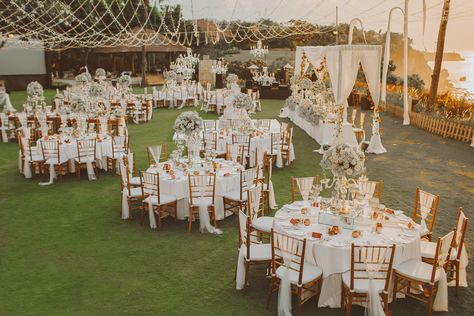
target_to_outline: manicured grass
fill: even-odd
[[[89,182],[85,178],[79,182],[71,175],[62,182],[46,187],[39,186],[40,179],[27,180],[18,174],[18,144],[0,144],[0,311],[0,315],[196,315],[276,315],[276,294],[269,312],[265,308],[267,281],[263,277],[264,270],[251,271],[250,287],[246,295],[235,291],[234,277],[237,254],[237,220],[234,216],[218,223],[224,234],[219,236],[186,232],[186,222],[165,221],[161,231],[152,231],[146,226],[140,226],[139,221],[124,221],[120,219],[119,176],[101,173],[97,182]],[[457,207],[464,206],[469,218],[473,215],[474,161],[473,149],[464,144],[429,134],[412,127],[402,127],[399,121],[383,115],[384,132],[383,141],[389,153],[378,156],[370,155],[367,162],[369,177],[384,180],[382,199],[386,205],[412,212],[416,186],[441,195],[439,212],[435,228],[436,237],[448,231],[454,224]],[[311,151],[320,147],[301,130],[296,127],[294,139],[297,161],[290,167],[275,170],[273,180],[278,204],[282,205],[290,200],[290,176],[321,175],[320,156]],[[137,166],[141,171],[147,167],[145,145],[165,143],[172,147],[172,125],[180,110],[156,109],[152,121],[142,125],[130,125],[131,147],[137,157]],[[461,290],[458,299],[450,292],[450,313],[459,316],[472,310],[474,292],[470,288]],[[424,307],[410,300],[398,300],[394,310],[395,316],[407,312],[418,315],[424,315]],[[255,118],[275,118],[283,102],[264,100],[262,112],[257,114]],[[341,315],[341,309],[316,309],[316,301],[311,301],[304,308],[304,315]],[[12,93],[12,102],[18,107],[24,100],[24,93]],[[355,308],[353,315],[362,315],[363,309]],[[468,227],[468,242],[472,240],[471,227]],[[216,118],[211,114],[202,114],[206,118]],[[467,274],[473,275],[470,266]]]

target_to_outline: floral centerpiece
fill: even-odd
[[[175,81],[177,78],[177,73],[175,71],[169,70],[171,71],[164,72],[164,78],[168,81]]]
[[[126,88],[130,86],[132,82],[131,76],[124,74],[118,78],[118,84],[123,87]]]
[[[240,93],[235,96],[232,104],[234,108],[247,110],[247,112],[253,109],[253,102],[251,98],[248,94]]]
[[[352,177],[359,175],[364,171],[365,156],[362,150],[358,147],[354,147],[341,142],[331,147],[324,153],[320,164],[323,169],[329,170],[336,176],[343,177],[341,176]]]
[[[89,83],[92,79],[90,73],[86,72],[84,73],[82,73],[76,76],[75,79],[78,83],[85,84]]]
[[[95,72],[95,78],[99,80],[105,80],[106,78],[106,71],[102,68],[97,68]]]
[[[77,95],[74,95],[71,100],[71,107],[74,112],[86,112],[87,108],[87,104],[86,100],[82,97]]]
[[[36,81],[32,81],[34,82],[30,82],[27,86],[27,94],[31,97],[42,97],[44,92],[43,89],[42,85],[38,82]]]
[[[98,83],[92,83],[89,87],[88,94],[89,92],[89,96],[95,98],[104,96],[106,91],[105,87],[102,84]]]
[[[203,120],[196,111],[187,111],[180,114],[176,119],[173,127],[176,133],[179,134],[185,135],[188,137],[199,132],[203,130]]]
[[[310,79],[306,78],[304,78],[296,82],[297,87],[301,90],[309,90],[313,88],[313,83]]]

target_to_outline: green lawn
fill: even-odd
[[[269,312],[265,308],[265,297],[267,286],[262,270],[251,272],[250,287],[246,295],[235,291],[234,275],[237,253],[237,219],[232,217],[218,223],[224,234],[219,236],[186,232],[186,222],[165,221],[161,231],[152,231],[146,226],[140,226],[139,221],[124,221],[120,219],[119,176],[101,173],[97,182],[89,182],[85,178],[79,182],[72,175],[48,187],[39,186],[40,178],[26,180],[18,174],[18,145],[0,143],[0,315],[211,315],[276,315],[276,294]],[[420,186],[428,191],[440,194],[440,207],[435,229],[435,236],[446,233],[454,224],[457,207],[464,206],[468,216],[472,217],[474,206],[474,151],[468,145],[429,134],[412,127],[402,127],[400,122],[389,116],[383,115],[383,140],[389,153],[378,156],[369,155],[367,162],[369,177],[384,180],[382,196],[384,204],[411,212],[416,187]],[[290,200],[289,176],[322,175],[319,165],[320,155],[313,153],[320,146],[296,127],[294,137],[296,160],[291,167],[275,171],[273,180],[278,204],[282,205]],[[131,147],[137,156],[137,167],[142,170],[147,168],[146,145],[165,143],[172,147],[172,125],[179,110],[155,109],[153,121],[142,125],[130,125]],[[469,288],[461,290],[458,299],[450,292],[450,314],[461,315],[473,310],[474,292]],[[418,315],[424,315],[424,307],[410,300],[399,300],[394,308],[395,316],[407,312]],[[258,118],[275,118],[283,102],[265,100],[262,105],[263,111],[254,116]],[[304,308],[304,314],[340,315],[342,310],[316,309],[316,301],[311,301]],[[18,108],[25,98],[24,93],[12,93],[11,100]],[[353,315],[362,315],[364,310],[355,308]],[[472,240],[471,227],[468,227],[468,242]],[[202,114],[206,118],[216,118],[215,114]],[[473,270],[469,267],[469,277]]]

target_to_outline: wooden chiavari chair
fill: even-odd
[[[248,159],[250,158],[251,142],[251,136],[246,134],[233,134],[232,137],[232,142],[233,144],[242,145],[244,149],[244,154],[246,159]]]
[[[356,126],[354,121],[353,126],[353,131],[359,143],[360,143],[365,140],[365,126],[366,114],[364,113],[360,113],[359,122],[359,126]]]
[[[215,174],[211,175],[188,175],[189,187],[189,203],[188,232],[192,232],[192,223],[194,218],[199,215],[199,211],[200,203],[205,203],[206,206],[209,213],[210,218],[213,223],[214,227],[217,227],[217,222],[215,210],[215,198],[216,178]]]
[[[127,154],[122,157],[122,160],[127,167],[129,171],[130,177],[129,181],[131,186],[134,187],[141,187],[141,179],[139,174],[137,177],[136,161],[134,158],[134,153],[132,152],[128,152]]]
[[[76,151],[77,149],[77,158],[75,158],[76,177],[79,182],[80,179],[81,171],[82,167],[87,169],[87,164],[90,163],[94,170],[96,178],[98,174],[97,161],[97,156],[96,151],[97,153],[96,139],[86,139],[84,140],[77,140]]]
[[[244,291],[248,285],[248,278],[250,267],[254,265],[270,265],[272,260],[271,248],[271,244],[263,244],[258,241],[258,237],[255,231],[252,230],[250,217],[240,211],[239,214],[239,256],[238,260],[241,260],[241,257],[244,257],[245,273],[243,288]]]
[[[450,250],[454,235],[454,230],[444,236],[439,238],[438,237],[433,264],[429,264],[417,259],[412,259],[404,262],[393,268],[393,289],[392,293],[393,297],[392,302],[396,302],[397,293],[402,293],[419,301],[427,305],[427,315],[431,316],[434,299],[437,292],[441,273],[440,269],[446,266],[448,260],[450,255]],[[419,287],[421,285],[423,290],[420,294]]]
[[[256,121],[256,128],[265,132],[270,132],[271,123],[271,119],[260,119]]]
[[[115,172],[116,168],[116,162],[124,157],[128,152],[128,145],[129,145],[127,136],[112,136],[110,152],[107,156],[107,166],[108,170],[112,170],[112,172]]]
[[[204,132],[216,131],[217,129],[217,124],[215,120],[204,120],[203,123],[204,128]]]
[[[468,220],[461,208],[460,207],[458,213],[454,230],[454,235],[449,254],[446,267],[447,273],[449,272],[450,276],[453,281],[455,288],[455,294],[457,297],[460,280],[461,257],[463,254],[466,250],[464,246],[464,241]],[[427,263],[433,264],[435,256],[437,243],[425,241],[420,241],[422,260]],[[467,256],[467,252],[463,255]]]
[[[356,194],[358,198],[366,198],[368,197],[369,199],[373,197],[378,198],[380,202],[382,187],[382,180],[378,180],[380,181],[373,181],[359,182],[359,190]]]
[[[233,144],[228,144],[227,142],[226,147],[226,160],[230,160],[239,163],[243,166],[245,166],[245,160],[244,147],[243,145]]]
[[[279,133],[272,133],[271,136],[271,142],[270,155],[271,155],[273,159],[273,163],[275,163],[277,159],[277,157],[281,150],[281,134]]]
[[[68,160],[65,156],[61,154],[59,140],[41,140],[40,142],[42,151],[45,168],[44,167],[45,173],[49,173],[51,171],[45,165],[53,166],[56,170],[56,174],[58,174],[61,181],[63,175],[67,170],[67,164]]]
[[[10,124],[10,120],[9,119],[6,115],[5,113],[0,113],[0,140],[3,142],[9,142],[10,139],[15,138],[15,126],[14,124]],[[14,122],[15,121],[11,122],[14,123]]]
[[[148,215],[158,218],[157,228],[160,229],[162,219],[170,216],[174,218],[177,223],[177,200],[175,196],[162,194],[160,188],[160,177],[158,173],[141,172],[140,176],[141,180],[141,184],[143,195],[142,200],[141,222],[143,226],[145,213],[152,211],[153,213]]]
[[[432,233],[437,212],[438,205],[439,201],[439,196],[427,192],[417,188],[416,190],[416,194],[414,210],[414,214],[413,218],[416,223],[418,218],[422,224],[423,220],[423,213],[427,214],[426,215],[425,222],[427,226],[427,231],[422,232],[422,237],[426,237],[430,242],[432,238]]]
[[[210,112],[214,112],[217,113],[217,96],[215,91],[209,92],[209,91],[207,92],[208,98],[208,109]]]
[[[18,129],[17,136],[20,149],[21,169],[22,174],[24,174],[25,164],[29,165],[32,176],[37,173],[43,173],[44,169],[44,163],[45,161],[43,156],[37,153],[37,148],[33,145],[35,141],[30,141],[30,139],[26,137]]]
[[[318,267],[311,264],[305,261],[306,239],[301,240],[272,230],[272,239],[271,237],[272,248],[271,279],[267,297],[267,310],[270,304],[272,294],[280,288],[281,279],[285,276],[287,268],[289,271],[289,281],[291,285],[291,294],[297,296],[297,315],[301,315],[302,305],[313,297],[317,296],[320,292],[322,281],[322,270]]]
[[[247,190],[247,215],[249,216],[251,223],[251,227],[260,233],[270,234],[273,227],[273,217],[265,216],[264,213],[264,197],[263,184],[259,183],[258,185],[254,186]]]
[[[248,197],[246,191],[256,185],[258,180],[258,167],[245,170],[241,170],[239,175],[240,179],[240,185],[238,190],[228,192],[224,194],[223,198],[224,208],[224,212],[231,212],[235,214],[242,210],[246,207]]]
[[[309,197],[312,190],[315,185],[318,185],[319,181],[318,175],[313,177],[291,177],[291,190],[292,202],[295,202],[298,195],[303,200],[307,200]]]
[[[141,185],[133,188],[130,182],[131,176],[130,171],[128,166],[123,159],[119,164],[120,175],[121,183],[121,194],[126,196],[126,201],[128,205],[129,215],[128,213],[128,218],[122,218],[125,219],[131,219],[133,218],[132,214],[133,206],[141,211],[141,201],[144,195],[142,189]],[[124,198],[122,198],[122,203],[124,203]]]
[[[264,198],[264,202],[267,206],[268,212],[269,214],[272,207],[272,206],[270,202],[270,196],[272,189],[273,183],[272,185],[271,178],[272,180],[273,158],[267,155],[264,157],[264,161],[262,169],[263,171],[263,186]]]
[[[389,246],[383,246],[355,245],[352,242],[351,249],[351,269],[342,274],[342,286],[341,305],[345,310],[346,315],[350,315],[353,303],[367,303],[370,293],[370,282],[373,282],[373,286],[379,294],[383,304],[384,312],[389,316],[388,299],[389,287],[395,250],[395,245]]]
[[[158,164],[161,162],[159,161],[164,161],[167,159],[166,144],[162,144],[158,145],[152,146],[147,146],[148,161],[150,165],[153,164]]]
[[[291,163],[291,153],[293,137],[293,129],[291,126],[286,132],[282,133],[282,135],[281,152],[284,166],[285,165],[290,165]]]

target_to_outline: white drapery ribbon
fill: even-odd
[[[361,248],[362,258],[366,266],[366,269],[369,280],[368,307],[367,305],[365,314],[369,316],[384,316],[386,315],[384,311],[381,299],[378,291],[375,285],[375,281],[374,279],[379,271],[381,266],[385,260],[388,248],[378,248],[379,253],[377,262],[367,262],[368,258],[370,257],[374,258],[375,257],[372,253],[368,254],[369,248]],[[374,248],[370,248],[372,252],[376,249]]]
[[[297,185],[301,195],[304,201],[307,201],[313,185],[314,179],[314,177],[305,177],[303,178],[296,178]]]
[[[281,255],[283,259],[283,264],[279,267],[283,267],[284,271],[281,279],[280,284],[278,296],[278,316],[292,316],[291,309],[292,311],[291,302],[291,288],[290,275],[291,269],[290,269],[292,261],[292,254],[288,251],[281,251]],[[282,235],[276,235],[278,243],[282,246],[284,243],[283,238],[286,238]]]
[[[1,123],[0,128],[3,142],[6,143],[8,142],[7,129],[8,131],[8,121],[5,113],[0,113],[0,119]]]
[[[40,182],[39,185],[46,186],[44,185],[49,185],[53,184],[54,180],[57,176],[56,175],[54,164],[50,164],[49,166],[50,178],[48,182]]]
[[[421,225],[423,229],[422,231],[424,232],[428,231],[426,220],[427,215],[429,214],[433,206],[434,197],[435,196],[428,193],[421,190],[420,189],[419,194],[420,202],[419,200],[420,205],[421,221]]]
[[[468,255],[466,249],[466,245],[464,244],[461,251],[461,254],[459,258],[459,275],[458,273],[459,278],[458,283],[460,287],[468,287],[467,280],[466,268],[468,264]],[[462,231],[462,227],[464,222],[466,218],[464,214],[465,213],[461,213],[460,217],[459,217],[456,229],[456,245],[455,249],[457,250],[457,255],[458,255],[460,243],[461,243]],[[456,280],[452,280],[452,281],[448,283],[448,286],[456,286]]]
[[[150,228],[155,229],[157,228],[156,220],[154,212],[153,205],[151,202],[151,196],[149,196],[148,208],[149,212],[149,218]]]
[[[439,277],[436,297],[433,304],[433,311],[448,311],[448,288],[446,270],[445,272],[444,265],[445,265],[450,247],[453,240],[454,230],[443,237],[441,239],[442,242],[440,251],[438,258],[435,258],[438,264],[438,269]]]
[[[162,150],[162,146],[160,145],[158,146],[152,146],[148,147],[148,149],[155,163],[158,164],[160,160]]]
[[[203,196],[204,192],[203,191],[203,187],[199,186],[195,189],[197,189],[199,193],[198,201],[199,215],[200,228],[200,232],[203,233],[207,230],[209,233],[216,234],[222,234],[221,230],[211,225],[210,220],[208,209],[212,202],[210,198],[207,198]]]

